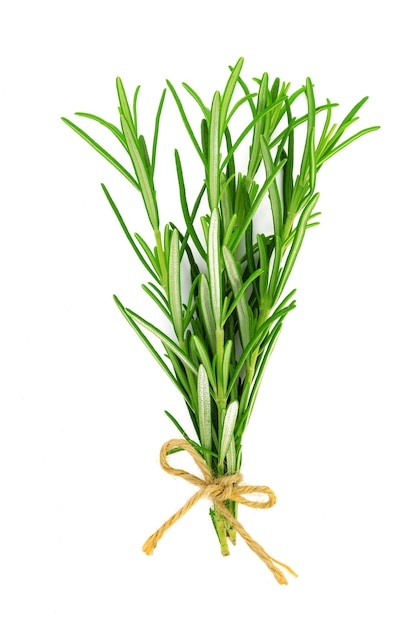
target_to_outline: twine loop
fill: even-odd
[[[162,446],[160,454],[160,463],[163,470],[171,475],[180,477],[199,488],[197,492],[148,539],[143,546],[143,550],[148,556],[152,554],[162,536],[202,498],[207,498],[211,500],[229,523],[238,532],[248,545],[270,570],[279,584],[287,584],[287,579],[278,565],[286,569],[294,576],[298,576],[289,566],[274,559],[247,532],[239,521],[233,516],[225,505],[224,501],[233,501],[254,508],[271,508],[276,502],[276,497],[273,491],[267,486],[259,486],[241,485],[242,477],[241,472],[231,475],[214,477],[204,459],[193,447],[190,443],[182,439],[171,439]],[[179,448],[188,452],[198,467],[203,477],[201,478],[184,470],[171,466],[168,462],[168,456],[171,451]],[[244,496],[249,494],[260,494],[267,498],[262,500],[252,500]]]

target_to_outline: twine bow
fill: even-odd
[[[254,508],[271,508],[276,502],[276,497],[273,491],[267,486],[260,486],[238,485],[243,476],[239,473],[214,478],[206,462],[190,443],[182,439],[172,439],[162,446],[160,454],[160,463],[163,470],[171,475],[181,477],[200,489],[147,540],[143,546],[143,550],[146,554],[151,555],[162,536],[202,498],[207,498],[211,499],[223,516],[236,530],[251,548],[265,564],[272,573],[279,584],[287,584],[287,580],[278,565],[286,569],[294,576],[298,576],[290,567],[271,557],[247,532],[239,521],[233,516],[223,502],[229,500]],[[188,452],[202,473],[203,479],[186,471],[172,467],[168,462],[167,455],[176,447]],[[267,501],[253,501],[244,497],[245,494],[263,494],[267,496]]]

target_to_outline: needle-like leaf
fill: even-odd
[[[180,275],[179,244],[178,231],[174,230],[171,237],[168,276],[168,283],[169,303],[172,314],[172,320],[176,336],[181,343],[183,339],[183,322]]]
[[[219,213],[216,207],[212,212],[210,222],[208,241],[208,265],[211,301],[212,310],[215,324],[217,329],[221,327],[222,299],[222,278],[220,254],[220,234]]]
[[[225,132],[227,124],[226,121],[230,104],[244,61],[243,57],[241,57],[236,64],[232,71],[226,86],[224,93],[221,99],[220,122],[220,131],[222,135]]]
[[[130,156],[136,173],[137,179],[141,188],[145,206],[148,214],[149,220],[154,230],[159,229],[159,218],[155,194],[152,183],[150,179],[150,174],[140,153],[138,141],[133,134],[129,124],[124,115],[121,115],[121,121],[123,132],[125,136]]]
[[[199,308],[201,316],[212,352],[214,354],[216,350],[216,326],[211,301],[209,288],[207,278],[205,274],[201,274],[199,290],[199,300],[200,306]]]
[[[124,137],[122,133],[116,126],[100,117],[95,115],[83,112],[76,112],[75,115],[96,121],[111,131],[124,147],[126,148],[126,142]]]
[[[129,127],[132,134],[135,137],[136,133],[135,123],[133,119],[126,95],[122,80],[118,76],[116,79],[116,86],[119,100],[120,108],[121,113]]]
[[[208,377],[210,383],[215,393],[216,387],[216,380],[214,372],[211,364],[209,355],[206,346],[198,335],[193,335],[193,339],[195,344],[196,351]]]
[[[212,211],[218,207],[220,191],[220,180],[219,163],[220,155],[219,151],[220,139],[220,93],[216,92],[214,96],[210,116],[209,135],[208,158],[208,168],[207,172],[208,184],[208,194],[209,206]]]
[[[62,120],[65,123],[88,143],[120,172],[132,183],[135,188],[140,189],[140,186],[133,176],[129,173],[125,167],[120,164],[117,160],[100,145],[93,139],[84,131],[68,119],[63,117]]]
[[[168,346],[172,351],[191,372],[196,375],[197,371],[194,365],[185,352],[178,347],[166,334],[149,322],[130,309],[126,308],[124,310],[127,316],[136,321],[142,326],[148,330],[161,340],[164,346]]]
[[[209,121],[210,117],[210,111],[204,104],[201,98],[188,84],[184,83],[182,83],[183,86],[194,99],[197,103],[201,109],[206,120]]]
[[[167,84],[175,100],[179,110],[182,119],[193,144],[197,151],[204,164],[205,162],[205,158],[200,146],[197,140],[193,131],[186,115],[181,101],[175,89],[171,83],[167,79]]]
[[[161,115],[166,93],[166,89],[164,89],[160,100],[156,116],[155,122],[153,142],[152,151],[152,162],[151,166],[152,172],[152,176],[154,175],[155,169],[156,155],[157,147],[159,132],[160,121]]]
[[[239,328],[242,346],[244,349],[250,341],[251,331],[251,320],[252,316],[245,293],[241,293],[242,286],[241,273],[233,255],[227,247],[223,246],[223,256],[228,277],[235,297],[237,301],[237,309]]]
[[[221,436],[221,440],[219,456],[219,465],[220,467],[223,463],[226,455],[233,437],[236,420],[238,413],[239,405],[238,401],[233,401],[228,407],[224,420],[223,424],[223,428]]]
[[[143,265],[152,276],[158,281],[158,276],[152,268],[147,262],[141,253],[130,233],[116,205],[110,194],[104,184],[101,184],[102,188],[110,205],[116,216],[122,228],[122,229],[135,252]]]
[[[293,267],[303,240],[307,226],[307,223],[314,208],[319,198],[319,194],[317,192],[309,201],[302,214],[296,228],[296,234],[286,261],[279,281],[278,290],[278,297],[280,296],[284,288]]]
[[[199,435],[202,447],[208,450],[211,450],[212,442],[212,431],[211,408],[211,399],[209,387],[209,383],[206,371],[203,365],[200,365],[198,371],[198,413]],[[211,460],[208,453],[206,451],[204,454],[206,461],[210,467]]]

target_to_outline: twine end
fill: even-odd
[[[149,556],[151,556],[153,553],[156,546],[154,545],[152,541],[148,540],[143,544],[142,548],[143,552]]]

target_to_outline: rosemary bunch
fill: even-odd
[[[201,189],[191,203],[187,194],[180,154],[176,149],[174,156],[183,224],[178,228],[171,219],[162,228],[154,180],[159,129],[166,89],[162,93],[156,115],[152,141],[147,142],[138,127],[137,105],[139,86],[130,106],[121,78],[116,79],[120,121],[119,127],[93,114],[76,113],[106,126],[126,151],[126,163],[122,164],[83,130],[67,118],[62,119],[121,173],[141,195],[154,236],[154,242],[148,242],[138,233],[130,233],[107,187],[102,188],[128,240],[151,279],[142,287],[172,327],[172,335],[168,334],[114,297],[121,312],[184,398],[194,434],[170,413],[166,412],[181,434],[204,459],[214,477],[238,473],[242,460],[242,439],[252,412],[266,366],[277,341],[285,317],[295,307],[294,290],[286,292],[286,286],[307,229],[318,223],[316,177],[324,163],[356,139],[378,128],[370,127],[345,137],[367,97],[355,105],[340,124],[332,124],[333,102],[316,105],[313,84],[308,77],[304,86],[291,92],[289,84],[277,78],[271,82],[267,73],[255,81],[253,90],[241,77],[242,57],[231,70],[223,91],[216,91],[211,102],[206,105],[190,85],[182,85],[201,112],[201,127],[193,128],[177,90],[169,81],[166,86],[175,101],[201,167]],[[211,514],[223,554],[228,554],[227,538],[235,541],[235,529],[213,505]],[[258,211],[270,211],[270,232],[256,233],[255,225]],[[238,507],[233,500],[226,505],[236,520]],[[305,113],[296,116],[293,106],[304,102]],[[189,282],[183,281],[185,267]],[[235,167],[243,161],[246,167]],[[231,129],[238,126],[233,137]]]

